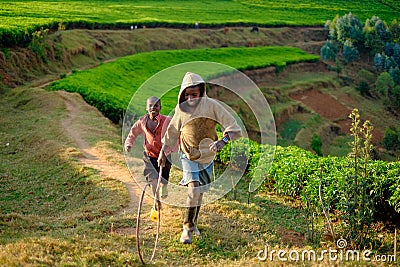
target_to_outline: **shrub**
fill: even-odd
[[[387,129],[386,127],[385,133],[383,138],[382,143],[385,149],[395,151],[399,149],[400,149],[400,131],[394,127],[388,127]]]
[[[360,81],[356,87],[356,90],[359,91],[362,96],[364,96],[368,94],[370,89],[368,83],[364,81]]]
[[[382,72],[378,77],[376,81],[375,90],[382,95],[384,95],[386,96],[389,90],[394,87],[394,82],[392,78],[388,72]]]
[[[321,152],[322,142],[320,136],[316,134],[313,134],[311,144],[311,148],[315,151],[317,155],[322,156],[322,150]]]
[[[323,60],[334,61],[336,60],[338,49],[336,45],[331,41],[327,41],[321,49],[320,55]]]

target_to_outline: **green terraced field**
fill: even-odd
[[[153,75],[169,67],[186,62],[195,61],[210,61],[224,64],[236,69],[241,70],[260,68],[271,66],[283,67],[288,64],[306,61],[315,61],[320,60],[318,56],[309,54],[297,48],[285,47],[254,47],[252,48],[234,48],[200,49],[157,51],[132,55],[87,71],[78,72],[62,80],[55,82],[51,85],[51,89],[56,90],[63,90],[71,92],[77,92],[81,94],[89,104],[94,105],[108,117],[114,121],[118,121],[121,115],[128,105],[131,98],[137,89],[149,78]],[[169,100],[163,101],[164,111],[171,111],[176,104],[177,88],[165,96],[163,96]],[[175,85],[179,84],[185,72],[182,70],[175,79]],[[137,113],[146,111],[144,106],[136,109]],[[142,102],[145,103],[145,97]]]
[[[376,15],[388,22],[400,17],[398,4],[394,3],[383,4],[377,0],[349,1],[345,0],[327,1],[329,0],[315,1],[308,0],[299,2],[294,0],[286,1],[281,0],[267,1],[252,0],[248,1],[132,1],[123,0],[117,1],[98,1],[94,0],[84,1],[12,1],[2,0],[0,4],[0,32],[2,45],[20,43],[26,41],[25,32],[31,33],[42,26],[56,29],[61,21],[67,28],[83,27],[88,28],[99,28],[128,27],[132,25],[193,27],[195,22],[199,22],[200,26],[246,25],[279,26],[320,26],[336,15],[342,15],[352,12],[364,20]]]

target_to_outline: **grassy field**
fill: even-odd
[[[135,247],[135,213],[124,211],[128,206],[129,197],[124,185],[113,177],[104,176],[97,170],[87,167],[78,160],[84,156],[69,134],[61,128],[70,113],[60,93],[35,88],[16,88],[12,90],[0,90],[0,222],[0,266],[140,266]],[[157,252],[155,266],[283,266],[281,261],[261,262],[256,254],[267,245],[272,249],[313,249],[320,251],[329,247],[336,248],[336,244],[324,236],[325,225],[322,217],[316,217],[314,242],[306,241],[310,233],[305,208],[297,197],[278,196],[274,193],[260,192],[249,196],[247,189],[248,180],[243,179],[234,190],[222,199],[203,208],[199,222],[202,238],[196,238],[191,246],[179,244],[183,210],[174,207],[164,206],[160,245]],[[186,27],[196,21],[204,26],[203,18],[207,18],[211,25],[226,25],[239,23],[275,25],[307,22],[321,25],[337,13],[352,11],[364,19],[376,14],[388,21],[399,15],[377,1],[336,1],[337,6],[324,1],[298,2],[279,1],[266,5],[264,1],[183,2],[145,1],[133,3],[126,1],[28,2],[24,1],[1,1],[1,13],[9,29],[24,32],[28,25],[56,25],[62,20],[66,26],[103,27],[128,26],[134,23],[146,22],[148,26],[177,25]],[[104,152],[116,165],[125,166],[122,156],[120,127],[111,123],[76,94],[67,94],[81,109],[77,128],[81,131],[86,142]],[[74,76],[86,78],[75,81],[94,88],[99,82],[99,77],[105,76],[105,88],[112,88],[117,83],[124,90],[136,87],[142,83],[132,84],[131,76],[126,80],[120,73],[131,72],[130,63],[120,60],[114,64],[103,64],[96,76],[78,71],[64,81],[72,81]],[[322,77],[300,71],[296,76],[283,76],[272,85],[283,100],[289,91],[302,90],[307,87],[329,85],[331,75],[318,74]],[[282,126],[282,133],[291,142],[307,143],[310,135],[300,128],[305,124],[315,129],[327,122],[314,113],[296,117]],[[372,225],[373,254],[393,254],[394,226],[378,222]],[[381,112],[382,106],[361,98],[352,88],[338,86],[326,89],[326,93],[351,95],[363,109],[372,114],[374,119],[384,115],[382,126],[387,117]],[[293,262],[293,265],[313,265],[386,266],[392,263],[366,262],[331,262],[327,258],[320,262]],[[346,154],[349,147],[341,148],[342,144],[351,141],[346,137],[339,137],[334,143],[338,154]],[[125,99],[112,103],[127,108],[123,101],[129,101],[128,97],[121,97],[119,93],[111,92],[106,98]],[[149,73],[136,66],[132,70],[140,76],[143,82]],[[278,111],[294,106],[292,102],[276,105]],[[80,37],[74,37],[74,45],[81,49]],[[155,59],[141,67],[154,68]],[[77,65],[87,63],[87,59],[81,56]],[[172,174],[175,179],[181,175],[175,169]],[[146,40],[134,40],[146,47]],[[296,158],[291,158],[292,166],[296,166]],[[302,160],[303,166],[309,166],[310,162]],[[22,15],[12,16],[19,9]],[[340,227],[340,221],[334,221],[335,226]],[[210,4],[216,5],[210,12]],[[169,54],[170,60],[177,54]],[[278,62],[287,62],[279,57]],[[293,141],[293,132],[298,133]],[[116,70],[118,64],[124,68]],[[135,13],[140,7],[141,13]],[[290,177],[296,177],[295,171]]]
[[[199,22],[201,27],[205,26],[244,25],[275,26],[323,26],[327,19],[331,19],[336,15],[343,15],[349,12],[356,14],[363,20],[376,15],[386,21],[390,22],[394,19],[399,17],[400,12],[376,0],[350,1],[343,0],[329,1],[304,1],[300,4],[296,1],[284,1],[280,0],[270,1],[207,1],[203,2],[193,1],[98,1],[94,0],[86,1],[4,1],[0,2],[2,7],[0,11],[1,20],[0,25],[0,31],[6,39],[2,40],[2,45],[13,45],[26,42],[29,37],[25,36],[25,32],[31,33],[40,27],[56,29],[60,27],[75,28],[110,28],[119,27],[128,28],[132,25],[163,26],[176,26],[193,27],[195,22]],[[212,9],[208,8],[212,3]]]
[[[60,125],[69,116],[64,101],[59,92],[50,92],[40,89],[19,88],[1,94],[0,107],[1,114],[13,114],[1,117],[0,154],[1,196],[0,233],[0,266],[139,266],[135,245],[135,214],[123,212],[129,202],[126,190],[120,181],[100,175],[96,170],[84,167],[77,159],[83,155]],[[203,238],[195,238],[192,245],[181,245],[178,240],[181,228],[182,209],[164,205],[160,244],[156,255],[155,266],[255,266],[259,265],[282,266],[276,256],[274,261],[261,262],[256,255],[267,245],[272,249],[315,249],[320,252],[325,246],[336,246],[321,235],[324,228],[323,222],[319,217],[315,222],[317,243],[308,243],[305,239],[307,235],[307,222],[298,200],[264,192],[249,196],[247,190],[247,182],[244,178],[234,190],[218,202],[203,207],[199,221],[199,227]],[[83,111],[79,117],[78,125],[86,141],[96,147],[102,146],[114,161],[123,161],[120,149],[118,128],[89,106],[79,96],[69,95]],[[380,251],[389,253],[393,242],[392,233],[383,227],[380,231],[382,246]],[[326,259],[318,263],[324,266],[332,263]],[[181,174],[174,170],[172,179]],[[353,262],[340,264],[354,266]],[[37,127],[38,123],[47,127]],[[314,265],[302,261],[306,265]]]
[[[136,266],[140,266],[135,247],[135,214],[122,212],[128,203],[127,191],[121,183],[113,178],[99,175],[98,171],[85,167],[77,159],[83,155],[60,125],[69,116],[65,104],[58,93],[32,88],[18,88],[1,93],[0,112],[6,116],[1,116],[0,155],[1,194],[0,237],[0,264],[7,266],[20,265],[43,266]],[[323,236],[324,226],[322,217],[315,220],[316,237],[314,242],[307,242],[307,221],[299,200],[264,192],[251,196],[248,204],[247,180],[243,180],[235,190],[219,201],[203,208],[199,224],[203,237],[195,239],[192,245],[181,245],[178,240],[181,229],[182,209],[166,206],[163,219],[160,244],[156,257],[155,266],[173,265],[178,266],[255,266],[260,265],[281,266],[281,261],[261,262],[256,254],[267,245],[272,249],[315,249],[319,251],[329,246],[334,248],[335,244]],[[77,98],[76,103],[83,107],[84,112],[79,113],[79,129],[85,133],[84,139],[96,148],[104,143],[110,157],[121,162],[120,129],[91,108],[81,99]],[[393,231],[379,224],[373,227],[380,236],[377,240],[381,245],[374,253],[391,253],[393,245]],[[326,260],[318,263],[325,266],[333,263]],[[358,263],[340,263],[353,266]],[[181,175],[174,171],[173,176]]]
[[[135,238],[132,232],[135,226],[135,214],[121,212],[122,207],[126,207],[128,199],[124,186],[118,181],[109,177],[100,176],[96,170],[85,168],[76,159],[82,155],[68,135],[61,129],[60,124],[66,119],[67,113],[63,100],[57,92],[49,92],[39,89],[16,89],[11,92],[2,93],[0,103],[1,114],[13,114],[13,116],[2,116],[1,121],[0,150],[1,199],[0,230],[0,265],[5,266],[25,265],[36,266],[53,266],[57,265],[78,266],[138,266],[139,262],[135,248]],[[204,208],[199,228],[203,233],[203,239],[198,239],[190,246],[183,245],[178,242],[181,226],[182,210],[166,206],[163,221],[161,239],[155,266],[175,265],[179,266],[198,265],[231,266],[250,262],[257,263],[257,252],[263,248],[265,240],[271,245],[287,246],[280,233],[292,231],[298,233],[300,240],[305,231],[299,210],[295,209],[292,202],[284,202],[273,195],[261,197],[253,195],[250,206],[246,204],[247,198],[246,190],[239,187],[235,201],[230,194],[223,200]],[[88,108],[82,99],[76,98],[76,103],[86,111],[80,117],[80,130],[86,133],[84,137],[93,147],[105,142],[107,149],[114,159],[121,158],[119,149],[112,151],[111,147],[119,147],[118,142],[119,138],[118,129],[92,109]],[[301,245],[303,241],[295,241],[292,245]],[[49,127],[37,127],[38,123]]]

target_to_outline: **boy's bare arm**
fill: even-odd
[[[239,132],[226,132],[221,140],[218,140],[210,144],[210,150],[213,151],[217,152],[222,150],[225,145],[231,140],[233,140],[237,139],[241,137],[241,133]]]

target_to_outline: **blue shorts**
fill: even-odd
[[[203,193],[209,190],[209,185],[212,181],[213,175],[213,169],[214,163],[213,161],[209,163],[205,164],[201,164],[194,161],[189,160],[184,153],[180,151],[180,159],[182,164],[183,176],[182,180],[180,181],[180,185],[186,185],[191,182],[198,181],[202,187],[200,191]]]

